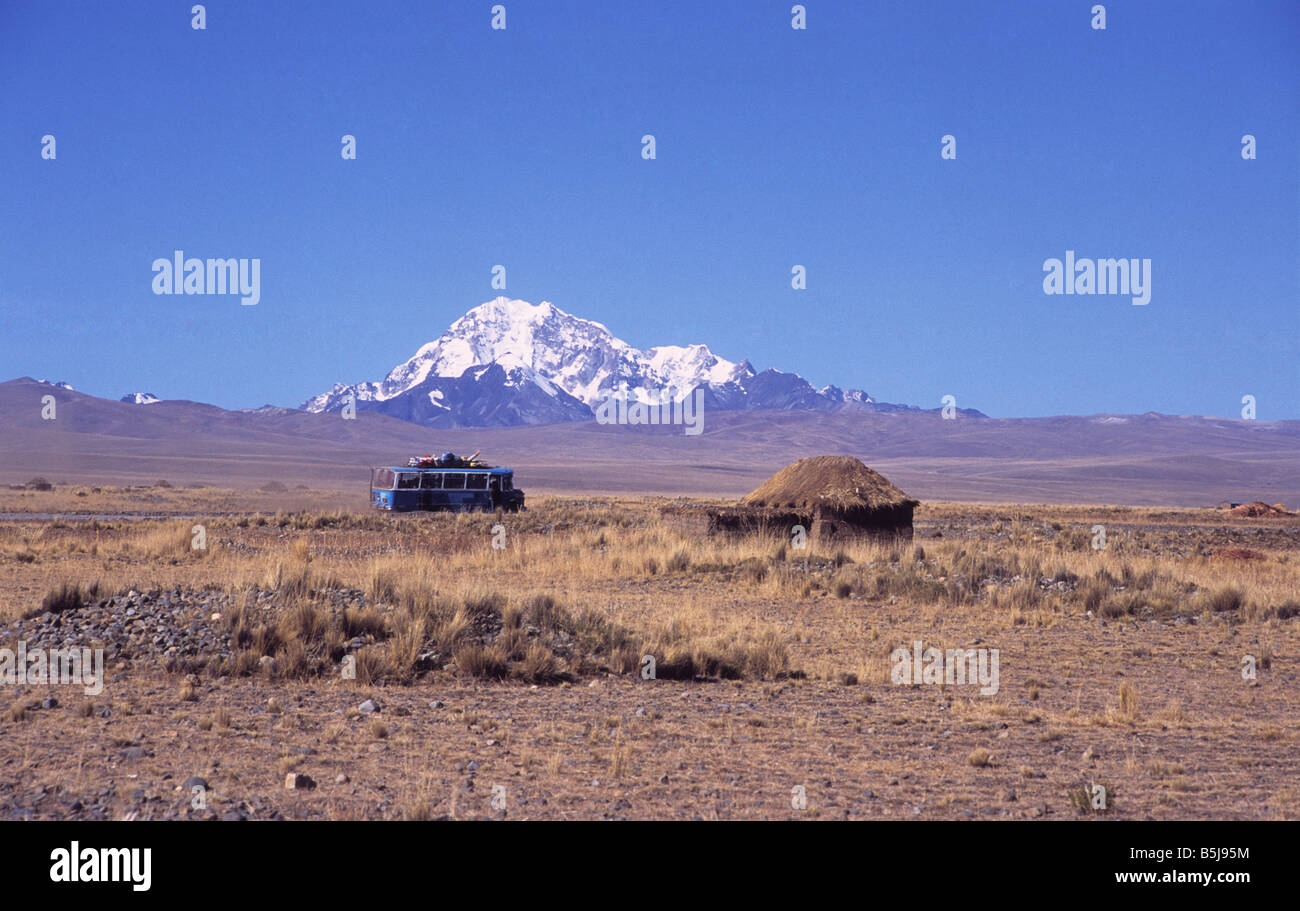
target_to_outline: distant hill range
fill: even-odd
[[[163,478],[178,486],[194,483],[254,487],[268,483],[352,489],[363,504],[370,466],[403,462],[411,455],[450,450],[464,455],[479,449],[486,460],[516,468],[517,483],[530,493],[692,495],[730,497],[745,493],[781,467],[805,455],[853,454],[921,501],[943,499],[1003,502],[1213,506],[1223,501],[1300,504],[1300,421],[1264,422],[1155,414],[1002,419],[961,415],[951,420],[923,410],[880,411],[840,408],[709,411],[702,435],[688,436],[678,427],[600,425],[591,419],[541,425],[436,430],[361,408],[355,418],[271,406],[239,411],[176,399],[140,405],[95,397],[25,377],[0,384],[0,483],[17,484],[41,475],[56,483],[148,484]],[[45,420],[47,395],[55,400],[54,420]]]
[[[705,411],[798,410],[831,412],[920,413],[926,409],[876,401],[864,391],[827,386],[818,389],[799,375],[768,369],[758,373],[747,360],[736,363],[715,356],[705,344],[637,349],[613,335],[604,325],[568,314],[547,301],[536,305],[501,297],[471,309],[436,340],[421,347],[412,358],[391,370],[382,381],[338,385],[302,404],[301,409],[312,412],[340,411],[347,405],[436,428],[532,425],[589,420],[600,400],[626,387],[627,395],[647,402],[667,388],[679,399],[700,389]],[[960,409],[965,417],[984,417],[978,410]]]

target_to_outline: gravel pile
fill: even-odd
[[[242,595],[211,591],[173,591],[130,592],[55,613],[49,612],[0,627],[0,648],[25,640],[28,652],[35,648],[104,647],[107,661],[149,659],[164,663],[171,659],[229,659],[239,650],[223,618]],[[364,605],[365,597],[360,590],[328,589],[314,592],[336,610]],[[251,600],[270,620],[284,606],[276,592],[256,591]],[[348,643],[350,649],[360,648],[370,637],[358,637],[362,640]]]

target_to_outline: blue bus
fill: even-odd
[[[525,508],[525,492],[513,487],[513,469],[489,466],[474,458],[460,459],[450,452],[437,457],[427,456],[410,459],[406,467],[381,467],[371,469],[371,503],[374,508],[396,511],[494,511],[517,512]]]

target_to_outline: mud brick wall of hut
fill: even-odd
[[[911,539],[913,535],[913,507],[908,505],[886,508],[833,510],[817,509],[811,517],[810,536],[821,542],[839,541],[862,537]]]

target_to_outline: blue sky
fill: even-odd
[[[507,294],[598,320],[634,346],[707,342],[719,355],[867,391],[881,399],[937,407],[943,394],[995,416],[1157,411],[1239,416],[1242,395],[1255,395],[1260,420],[1300,416],[1300,2],[1108,2],[1106,31],[1090,28],[1090,2],[807,2],[807,30],[790,28],[790,1],[506,0],[507,29],[491,30],[491,2],[207,3],[207,30],[190,29],[190,3],[7,2],[0,5],[0,377],[45,376],[106,397],[139,390],[233,407],[297,403],[335,383],[379,378],[471,307],[493,297],[491,266],[507,266]],[[261,303],[243,308],[235,296],[154,296],[151,263],[179,248],[196,257],[260,257]],[[1046,296],[1043,260],[1075,255],[1152,259],[1152,301],[1142,308],[1119,296]],[[357,137],[357,160],[340,158],[342,134]],[[792,265],[807,267],[807,290],[790,288]],[[1256,136],[1258,159],[1242,160],[1241,136]],[[957,159],[940,159],[942,135],[956,136]],[[41,159],[42,135],[55,135],[57,159]],[[657,159],[641,158],[641,136],[655,135]]]

